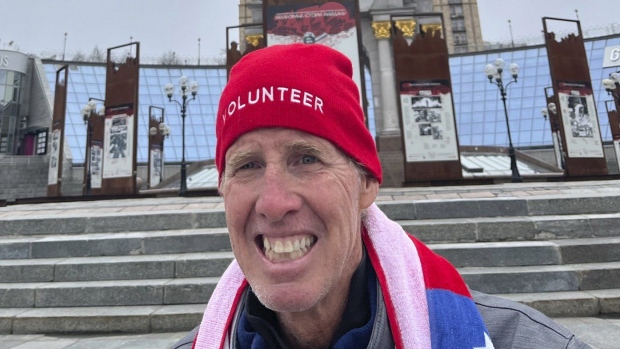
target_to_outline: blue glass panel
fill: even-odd
[[[462,59],[462,64],[473,64],[474,60],[474,57],[472,56],[464,56],[460,59]]]
[[[604,56],[604,48],[600,48],[602,49],[596,49],[591,51],[590,58],[591,60],[596,59],[598,58],[601,63],[602,63],[602,59]],[[593,65],[597,67],[602,67],[602,64],[600,65],[595,65],[597,64]]]
[[[535,49],[529,49],[525,50],[525,57],[537,57],[538,55],[538,49],[534,48]]]
[[[475,56],[474,57],[474,64],[480,66],[484,67],[488,62],[489,61],[487,56],[485,55],[477,55]]]

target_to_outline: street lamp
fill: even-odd
[[[91,97],[86,105],[82,109],[82,114],[84,123],[87,127],[87,139],[85,165],[87,175],[86,184],[86,195],[90,196],[92,193],[92,156],[91,152],[93,129],[91,118],[94,116],[101,117],[105,116],[105,106],[102,106],[98,111],[96,101],[101,101],[99,102],[105,103],[105,101],[101,99]]]
[[[614,72],[609,75],[609,78],[606,78],[602,80],[602,84],[606,91],[607,91],[608,95],[613,96],[617,101],[619,105],[620,103],[620,97],[619,93],[614,92],[616,91],[620,91],[619,86],[620,88],[620,72]]]
[[[170,134],[171,130],[167,125],[162,122],[162,123],[159,124],[157,128],[155,127],[151,127],[149,130],[150,135],[154,136],[155,135],[159,132],[161,133],[164,138],[168,138]]]
[[[505,85],[503,84],[502,75],[505,63],[503,59],[499,58],[495,60],[494,64],[487,64],[484,71],[491,84],[495,85],[499,88],[504,109],[509,143],[509,155],[511,160],[512,182],[522,182],[522,179],[518,171],[514,147],[512,143],[506,101],[506,90],[509,85],[517,82],[519,68],[516,63],[511,63],[509,69],[513,80]]]
[[[174,92],[174,86],[170,83],[165,86],[165,92],[170,102],[176,102],[181,107],[182,129],[182,150],[181,173],[181,177],[179,195],[181,196],[185,196],[187,192],[186,173],[185,148],[185,121],[187,106],[191,100],[195,100],[198,90],[198,83],[194,81],[189,82],[189,79],[185,76],[181,76],[179,79],[180,91],[182,99],[182,102],[172,99]],[[188,100],[188,94],[191,93],[192,98]]]

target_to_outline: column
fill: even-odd
[[[383,126],[382,135],[400,135],[400,131],[398,119],[398,111],[397,106],[394,71],[393,67],[392,52],[389,40],[391,36],[391,20],[380,20],[372,22],[372,26],[378,45],[379,62],[381,82],[381,89],[382,99],[381,103],[383,118]]]

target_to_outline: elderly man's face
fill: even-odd
[[[303,132],[287,129],[273,128],[255,130],[240,137],[227,151],[224,178],[221,190],[224,197],[228,228],[235,257],[258,298],[270,309],[280,312],[298,312],[332,304],[334,299],[345,297],[352,274],[361,260],[362,250],[360,227],[360,213],[375,200],[379,183],[362,177],[345,156],[330,142]]]

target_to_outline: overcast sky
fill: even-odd
[[[11,40],[24,52],[41,54],[47,52],[63,53],[64,37],[67,32],[66,53],[78,51],[89,53],[97,45],[101,50],[130,42],[130,37],[141,43],[141,55],[157,57],[167,51],[173,51],[182,56],[198,57],[198,38],[200,38],[200,51],[203,58],[220,55],[225,46],[225,27],[238,25],[238,0],[186,0],[180,1],[144,0],[0,0],[0,48],[5,48]],[[489,41],[510,41],[510,33],[507,20],[511,20],[514,39],[540,35],[543,16],[576,19],[576,8],[583,29],[615,23],[620,29],[620,0],[478,0],[483,39]]]

